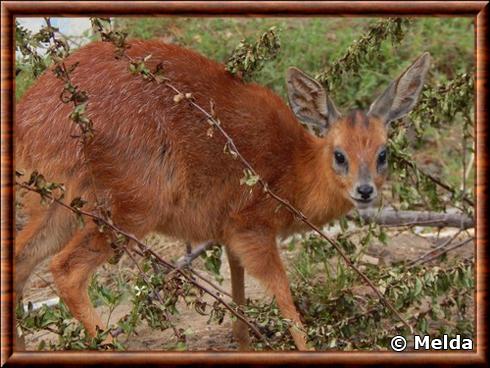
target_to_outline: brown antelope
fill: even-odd
[[[66,64],[80,63],[71,76],[74,84],[89,94],[87,113],[94,123],[95,137],[82,152],[80,142],[71,136],[79,133],[68,117],[73,107],[59,101],[63,83],[50,72],[45,72],[26,93],[16,108],[16,166],[28,171],[38,169],[48,180],[65,183],[67,189],[66,202],[79,195],[94,203],[94,192],[109,199],[114,222],[121,228],[141,238],[152,230],[196,243],[212,239],[226,245],[231,271],[232,295],[238,305],[245,303],[244,270],[257,279],[275,298],[283,316],[295,322],[290,330],[298,349],[307,349],[304,330],[292,299],[286,274],[278,252],[276,238],[306,229],[303,224],[260,189],[239,185],[244,170],[240,162],[223,153],[225,141],[221,135],[207,136],[206,117],[187,103],[174,103],[174,92],[161,85],[130,74],[127,60],[114,58],[114,45],[98,42],[83,47],[67,58]],[[223,127],[234,140],[238,149],[275,193],[288,200],[315,224],[322,225],[345,214],[354,207],[366,207],[374,201],[387,174],[387,127],[389,122],[406,114],[413,108],[422,89],[430,58],[427,52],[419,57],[376,99],[367,112],[354,111],[342,116],[320,84],[297,68],[289,68],[286,76],[290,107],[269,89],[230,75],[222,65],[184,48],[155,41],[131,41],[127,53],[132,59],[152,55],[146,64],[152,71],[161,62],[166,76],[181,91],[190,92],[201,106],[208,107],[212,100]],[[23,203],[29,212],[29,222],[16,238],[14,280],[16,300],[20,298],[25,283],[34,267],[45,258],[52,255],[51,269],[60,297],[90,334],[96,334],[96,326],[104,327],[89,300],[87,287],[90,275],[113,254],[106,238],[91,222],[79,230],[74,215],[55,203],[41,208],[37,194],[27,194]],[[247,349],[249,344],[247,328],[242,322],[234,322],[233,334],[241,349]]]

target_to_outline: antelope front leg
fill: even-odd
[[[265,237],[263,233],[248,232],[234,235],[229,243],[231,251],[236,255],[247,272],[252,276],[259,280],[266,290],[274,296],[283,317],[291,320],[294,324],[289,330],[292,336],[296,346],[300,350],[309,350],[306,344],[306,336],[298,313],[295,308],[289,286],[289,282],[278,252],[274,234]]]

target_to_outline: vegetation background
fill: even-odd
[[[357,58],[329,91],[341,111],[358,108],[365,109],[393,78],[425,51],[430,52],[433,60],[427,83],[436,97],[428,95],[437,106],[425,106],[426,111],[433,111],[431,122],[418,121],[415,126],[402,122],[403,138],[393,137],[395,143],[402,141],[403,151],[423,170],[454,188],[461,188],[463,180],[466,192],[472,195],[474,172],[466,167],[473,143],[472,124],[473,91],[457,85],[453,91],[450,83],[464,74],[472,76],[474,69],[474,24],[471,18],[431,18],[412,18],[402,25],[401,35],[374,43],[366,56]],[[331,224],[330,228],[357,262],[418,331],[439,334],[445,332],[474,336],[474,255],[472,241],[451,254],[414,268],[407,267],[407,262],[417,258],[453,237],[472,236],[471,232],[415,226],[407,226],[395,229],[365,224],[356,217]],[[281,44],[278,55],[253,75],[253,81],[271,88],[286,100],[284,79],[287,67],[296,66],[313,76],[319,76],[344,56],[380,19],[373,18],[115,18],[115,29],[127,32],[128,38],[159,39],[196,50],[212,59],[225,63],[241,40],[255,41],[259,35],[274,26]],[[372,294],[343,263],[338,261],[335,252],[323,242],[308,234],[287,239],[282,245],[298,307],[305,319],[311,344],[320,350],[389,349],[389,336],[407,333],[393,315],[379,304]],[[187,339],[176,339],[167,329],[147,316],[145,326],[135,322],[120,339],[119,348],[138,349],[229,349],[234,347],[230,337],[229,318],[223,320],[209,313],[204,318],[192,311],[182,311],[174,319],[184,331]],[[134,313],[136,276],[130,262],[123,257],[117,266],[105,266],[93,281],[92,296],[109,324],[127,325],[126,313]],[[74,321],[69,322],[69,314],[62,304],[54,308],[42,308],[23,317],[25,326],[31,326],[27,345],[34,349],[76,349],[101,346],[88,344],[83,332]],[[390,181],[386,186],[384,204],[405,209],[446,210],[453,207],[457,198],[446,196],[437,189],[411,186],[405,167],[393,167]],[[249,283],[251,300],[246,313],[259,324],[275,349],[291,348],[291,341],[286,331],[287,321],[281,320],[273,301],[266,299],[257,286]],[[221,250],[213,248],[192,267],[210,272],[228,288],[228,271],[225,264],[221,267]],[[35,302],[54,296],[55,291],[43,288],[51,283],[44,264],[26,289],[26,300]],[[176,259],[184,253],[184,245],[178,247],[179,242],[153,235],[146,240],[164,255]],[[30,66],[19,59],[15,93],[18,100],[35,79],[29,71]],[[472,215],[472,206],[458,206]],[[265,348],[260,341],[255,341],[255,349]],[[56,326],[58,334],[42,327]],[[424,114],[419,114],[414,120],[423,120]],[[451,97],[450,102],[444,99],[445,94]],[[449,89],[436,89],[449,84]]]

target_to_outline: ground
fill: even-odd
[[[442,242],[457,231],[454,229],[445,229],[439,235],[439,239],[435,239],[436,233],[431,233],[423,235],[415,235],[411,232],[390,231],[388,245],[374,245],[370,247],[365,258],[366,262],[387,265],[397,261],[417,258]],[[221,326],[215,323],[207,324],[208,317],[200,315],[192,309],[182,305],[178,316],[173,316],[178,322],[178,327],[187,331],[187,345],[189,350],[235,350],[236,346],[232,340],[230,319],[226,318]],[[137,336],[133,336],[126,340],[124,337],[120,340],[126,345],[128,350],[165,350],[167,346],[175,345],[175,340],[170,331],[163,332],[151,329],[143,323],[137,328]],[[26,286],[24,294],[25,301],[40,302],[56,297],[56,292],[52,283],[52,278],[48,268],[49,260],[39,266],[33,273],[30,280]],[[152,235],[148,240],[152,248],[167,259],[176,259],[185,254],[185,246],[181,242],[158,235]],[[122,258],[117,265],[104,264],[97,273],[101,282],[110,278],[113,273],[122,272],[132,268],[129,259]],[[247,297],[254,299],[270,298],[255,280],[249,277],[245,279]],[[56,339],[56,335],[43,331],[26,337],[26,350],[35,350],[41,340]],[[110,324],[115,323],[131,309],[130,301],[124,301],[113,312],[109,319]],[[224,279],[221,286],[225,290],[230,290],[230,275],[227,261],[223,259],[221,273]],[[281,254],[284,261],[289,267],[297,249],[289,251],[286,241],[281,246]],[[473,256],[475,247],[471,243],[455,251],[453,256],[462,257]],[[102,306],[97,308],[103,321],[107,321],[109,315],[107,307]],[[201,260],[197,259],[194,263],[194,267],[204,273]]]

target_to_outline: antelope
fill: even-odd
[[[231,271],[232,297],[237,306],[245,303],[244,272],[257,279],[275,299],[283,317],[292,321],[290,332],[298,349],[308,350],[305,332],[293,301],[286,272],[279,255],[276,239],[306,229],[305,225],[259,188],[239,184],[244,171],[242,164],[222,152],[226,140],[218,134],[208,137],[205,116],[187,103],[175,103],[174,93],[162,84],[151,82],[129,73],[127,60],[114,58],[114,46],[109,43],[94,42],[76,51],[65,60],[67,65],[78,64],[71,75],[72,83],[88,93],[87,114],[94,123],[95,137],[82,148],[73,136],[79,133],[68,117],[73,107],[60,101],[63,84],[52,72],[45,72],[26,93],[16,107],[15,124],[15,166],[26,171],[38,170],[48,179],[66,184],[65,201],[81,196],[93,204],[95,194],[107,197],[114,224],[141,239],[150,232],[157,232],[192,242],[213,240],[225,245]],[[313,223],[320,226],[345,214],[355,207],[365,208],[374,202],[387,175],[387,131],[390,122],[407,114],[417,102],[430,64],[430,55],[425,53],[415,60],[371,105],[368,111],[355,110],[342,116],[320,83],[297,68],[288,68],[286,76],[289,106],[271,90],[228,73],[223,65],[182,47],[155,41],[132,40],[126,53],[134,59],[152,55],[145,65],[152,71],[161,63],[166,77],[181,91],[190,92],[198,104],[206,107],[213,101],[216,114],[242,154],[276,194],[286,199]],[[112,255],[113,251],[104,234],[89,221],[81,230],[77,225],[76,217],[57,203],[39,207],[39,197],[34,193],[29,193],[23,198],[29,221],[15,239],[14,272],[14,299],[19,301],[27,279],[36,265],[49,256],[53,256],[50,267],[59,296],[92,336],[103,324],[90,302],[87,290],[89,279],[96,269]],[[242,351],[249,349],[248,329],[242,321],[233,323],[233,336]],[[23,349],[22,339],[18,338],[17,347]]]

